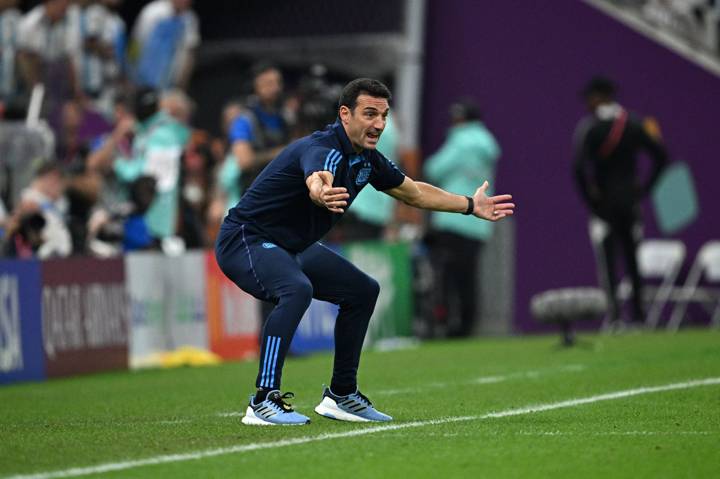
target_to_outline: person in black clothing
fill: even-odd
[[[255,394],[251,397],[242,422],[249,425],[284,425],[309,423],[309,418],[294,411],[284,400],[293,395],[280,392],[284,362],[296,329],[313,298],[338,304],[339,311],[335,324],[335,353],[332,378],[315,412],[330,419],[360,422],[393,420],[391,416],[378,412],[358,388],[357,376],[363,343],[379,292],[379,284],[352,264],[319,242],[339,221],[364,187],[371,187],[411,206],[427,210],[461,213],[494,222],[515,213],[511,195],[486,196],[487,180],[470,197],[451,193],[427,183],[413,181],[376,149],[388,117],[391,92],[378,80],[359,78],[347,84],[340,95],[336,123],[292,143],[271,161],[225,218],[215,245],[217,263],[225,275],[244,291],[275,306],[263,329]]]
[[[618,246],[622,251],[626,274],[630,275],[633,290],[632,301],[632,321],[644,322],[644,309],[642,301],[642,285],[636,258],[636,251],[640,236],[640,202],[651,191],[667,161],[667,153],[659,139],[650,134],[642,121],[615,101],[615,85],[608,78],[596,77],[591,80],[581,93],[591,114],[580,122],[575,132],[576,157],[574,171],[579,190],[593,217],[592,225],[602,239],[597,238],[600,247],[599,262],[600,275],[608,296],[610,320],[616,322],[620,315],[616,292],[618,283],[615,265]],[[643,180],[638,172],[638,153],[646,151],[653,164],[648,177]]]
[[[283,79],[281,70],[272,63],[260,61],[251,67],[253,93],[246,101],[244,113],[238,116],[231,124],[229,134],[232,152],[241,171],[239,179],[241,194],[245,193],[271,160],[278,155],[290,141],[290,128],[284,114],[283,103]],[[272,311],[272,304],[262,302],[261,315],[263,323]]]
[[[16,227],[10,229],[10,233],[2,247],[2,256],[21,259],[26,259],[36,257],[39,249],[42,245],[44,240],[43,235],[43,230],[46,225],[46,220],[40,213],[31,211],[23,214],[18,218]]]

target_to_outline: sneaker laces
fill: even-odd
[[[372,407],[372,402],[362,393],[358,390],[353,394],[350,396],[355,396],[359,401],[368,407]]]
[[[268,396],[267,399],[269,401],[274,405],[280,408],[281,412],[285,412],[287,413],[295,411],[290,404],[284,401],[286,399],[293,399],[295,394],[291,392],[287,392],[282,395],[278,393]]]

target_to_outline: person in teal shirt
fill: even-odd
[[[431,257],[437,277],[438,286],[435,290],[438,296],[433,309],[436,322],[447,324],[447,336],[467,336],[472,334],[478,309],[476,280],[480,256],[483,245],[492,235],[492,222],[478,223],[468,216],[434,212],[431,218],[431,232],[428,236]],[[486,180],[493,184],[495,169],[501,150],[494,136],[480,120],[479,108],[472,100],[462,100],[451,104],[450,111],[452,124],[446,140],[439,150],[425,161],[424,172],[426,178],[444,190],[464,195],[473,195],[478,184]],[[459,306],[458,320],[454,321],[449,311],[455,295]]]
[[[242,194],[241,183],[241,171],[238,161],[230,147],[223,161],[217,170],[216,175],[216,179],[218,199],[223,202],[223,211],[222,218],[226,215],[230,208],[234,207],[239,201]],[[223,109],[221,118],[222,128],[225,137],[229,137],[229,131],[231,126],[238,117],[245,113],[243,105],[238,101],[233,100],[226,104]]]
[[[180,174],[182,155],[190,136],[190,130],[184,123],[170,113],[176,112],[177,101],[182,101],[184,97],[173,92],[164,93],[160,105],[167,105],[167,109],[162,107],[157,110],[157,93],[149,90],[139,93],[139,105],[136,113],[141,122],[133,142],[131,159],[118,159],[114,164],[114,171],[120,181],[129,184],[141,176],[150,176],[156,180],[156,196],[145,216],[150,234],[158,239],[175,235],[178,212]]]

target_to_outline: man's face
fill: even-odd
[[[112,10],[115,10],[119,8],[122,4],[122,0],[102,0],[102,4],[106,7]]]
[[[69,101],[62,106],[62,123],[64,129],[73,131],[78,129],[82,123],[83,113],[79,104],[74,101]]]
[[[0,11],[3,11],[10,8],[17,8],[19,3],[19,0],[0,0]]]
[[[255,92],[262,104],[271,104],[276,102],[282,93],[283,85],[282,77],[279,71],[273,68],[263,72],[256,77],[254,81],[254,86]]]
[[[366,94],[359,94],[355,108],[351,110],[345,106],[340,107],[340,117],[346,132],[353,146],[356,150],[367,149],[375,149],[381,134],[385,127],[389,110],[389,105],[387,99],[374,97]]]
[[[176,12],[180,13],[184,12],[188,10],[192,7],[192,0],[172,0],[172,3],[174,8]]]
[[[59,21],[64,18],[68,9],[69,5],[69,0],[49,0],[45,2],[45,11],[48,18],[53,22]]]
[[[60,199],[64,193],[65,187],[65,181],[61,173],[56,171],[50,173],[43,178],[43,192],[50,198],[54,201]]]
[[[612,97],[607,95],[596,93],[591,93],[586,96],[585,100],[587,109],[592,113],[596,111],[598,107],[604,104],[612,103],[614,101]]]
[[[238,104],[231,104],[226,107],[223,111],[222,116],[222,122],[223,130],[226,134],[229,133],[232,122],[239,116],[243,113],[243,109],[242,105]]]

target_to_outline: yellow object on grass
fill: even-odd
[[[184,346],[175,350],[157,354],[158,366],[165,368],[169,368],[185,366],[204,366],[220,364],[222,361],[219,356],[209,351],[194,347],[188,346]]]

